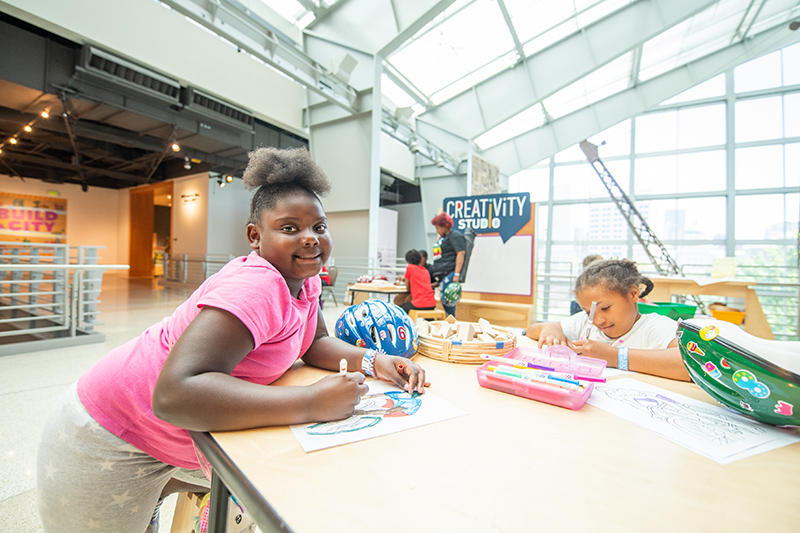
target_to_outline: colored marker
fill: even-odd
[[[588,340],[591,328],[595,315],[597,303],[596,301],[592,301],[592,303],[589,315],[589,321],[586,329],[584,334],[581,338],[581,340],[586,339]]]
[[[575,385],[580,385],[579,381],[563,377],[563,374],[544,371],[526,368],[514,368],[502,366],[493,368],[499,368],[505,371],[511,371],[519,374],[522,376],[530,376],[545,379],[554,379],[554,380]],[[488,367],[492,369],[492,366]]]
[[[562,380],[551,379],[545,375],[536,375],[523,373],[520,369],[506,369],[503,367],[499,367],[489,366],[488,369],[499,375],[520,379],[526,381],[533,381],[538,383],[542,383],[554,386],[568,390],[579,390],[583,388],[580,384],[567,382]]]
[[[521,368],[530,368],[549,371],[557,370],[553,367],[545,366],[505,357],[488,354],[480,354],[480,357],[484,359],[500,362],[515,366]]]
[[[347,360],[343,357],[340,361],[340,374],[346,374],[348,365]]]

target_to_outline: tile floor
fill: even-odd
[[[43,531],[36,506],[35,487],[36,452],[41,428],[51,407],[72,382],[111,349],[134,337],[165,316],[186,299],[190,292],[180,289],[158,287],[156,282],[143,279],[129,279],[125,274],[105,273],[99,305],[101,325],[95,328],[106,335],[105,342],[72,347],[0,357],[0,533],[30,533]],[[324,315],[330,331],[344,308],[341,301],[337,307],[328,299],[324,307]],[[162,507],[160,532],[166,533],[170,531],[175,496]]]

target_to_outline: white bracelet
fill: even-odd
[[[621,370],[628,370],[628,347],[620,347],[618,350],[618,363],[617,367]]]
[[[361,370],[366,376],[375,377],[374,363],[377,352],[371,349],[367,349],[362,359]]]

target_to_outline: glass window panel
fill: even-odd
[[[574,204],[570,205],[553,205],[552,238],[555,241],[584,241],[587,239],[589,215],[587,204]]]
[[[782,187],[784,180],[784,160],[783,145],[771,145],[736,149],[735,156],[735,185],[737,190],[764,188]]]
[[[643,47],[639,79],[644,81],[728,46],[741,20],[742,14],[752,0],[720,0],[720,1],[692,17],[672,27],[645,43]]]
[[[580,144],[576,144],[559,152],[554,155],[554,159],[557,163],[566,162],[581,161],[585,161],[586,157],[579,145]],[[601,154],[601,158],[604,156]]]
[[[661,105],[665,105],[709,98],[723,96],[726,90],[725,85],[727,76],[723,73],[681,93],[674,97],[664,101]]]
[[[783,239],[796,239],[797,229],[800,194],[776,194],[772,195],[741,195],[736,197],[735,208],[735,236],[737,240],[762,239],[766,240]]]
[[[543,101],[544,107],[553,118],[559,118],[619,92],[628,87],[633,55],[629,53],[590,73],[580,80],[562,89]]]
[[[760,265],[773,267],[780,266],[790,267],[793,271],[796,267],[797,256],[795,248],[789,246],[775,245],[737,245],[735,248],[736,265],[749,266],[758,266]],[[774,276],[785,280],[788,276],[784,270],[784,276]],[[744,268],[741,270],[752,271],[752,268]]]
[[[735,142],[746,142],[781,138],[783,134],[782,113],[782,99],[779,95],[770,97],[750,99],[737,101],[735,105]]]
[[[585,207],[589,213],[589,225],[587,229],[587,237],[591,242],[608,241],[626,241],[628,237],[628,225],[627,221],[618,208],[615,203],[593,203]]]
[[[536,235],[540,243],[544,243],[547,239],[548,227],[549,207],[545,204],[537,204],[536,209]]]
[[[531,202],[546,202],[549,198],[550,171],[548,167],[533,168],[520,171],[509,177],[509,191],[514,193],[519,192],[530,192]]]
[[[519,40],[524,43],[544,33],[557,25],[574,16],[576,11],[573,2],[553,2],[549,0],[506,0],[505,4],[512,21]]]
[[[660,151],[672,150],[677,148],[678,115],[676,110],[658,113],[651,113],[636,117],[636,126],[635,147],[636,153],[644,153]]]
[[[413,98],[390,79],[386,74],[382,74],[381,81],[381,92],[383,97],[388,99],[397,107],[411,107],[415,102]]]
[[[800,143],[784,144],[785,160],[785,187],[795,187],[800,186]]]
[[[588,140],[599,147],[599,154],[601,158],[619,156],[629,155],[631,151],[631,120],[627,119],[599,133],[588,138]],[[606,143],[601,146],[604,141]]]
[[[390,57],[390,63],[425,94],[431,94],[448,85],[513,49],[514,43],[500,9],[490,0],[477,0],[460,9],[450,8],[432,24],[423,29],[407,44]],[[476,39],[475,28],[480,28],[481,39]]]
[[[662,194],[673,194],[693,192],[722,191],[726,190],[726,160],[725,151],[721,150],[715,151],[637,158],[635,162],[635,186],[637,195]]]
[[[588,162],[584,164],[556,165],[554,171],[554,200],[571,200],[595,198],[608,198],[608,192],[600,178]],[[605,163],[608,170],[625,193],[629,195],[630,171],[630,164],[628,160],[622,161],[613,161]]]
[[[794,137],[800,137],[800,93],[793,93],[784,96],[784,113],[785,137],[789,138]]]
[[[725,213],[726,201],[725,197],[709,197],[707,198],[691,198],[644,201],[638,202],[636,206],[652,230],[659,239],[665,241],[725,239]]]
[[[537,103],[511,118],[475,138],[475,143],[482,149],[486,149],[506,141],[511,138],[532,130],[544,124],[545,116],[541,104]]]
[[[726,247],[723,245],[712,245],[677,245],[669,249],[671,255],[679,266],[687,265],[687,271],[698,271],[698,268],[691,268],[692,265],[707,265],[710,268],[715,258],[722,258],[726,257]],[[707,272],[711,272],[709,268]]]
[[[690,148],[725,144],[725,104],[685,108],[678,110],[678,148]]]
[[[734,69],[734,90],[738,93],[759,90],[781,86],[781,50],[777,51],[747,62],[740,65]]]
[[[782,49],[783,77],[783,85],[786,86],[800,84],[800,43]]]

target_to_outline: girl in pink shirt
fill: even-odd
[[[67,392],[46,423],[38,458],[37,492],[44,531],[73,532],[90,530],[139,533],[157,529],[158,505],[168,493],[209,490],[188,431],[217,431],[329,421],[348,418],[366,390],[365,374],[394,383],[409,391],[424,392],[425,371],[411,360],[361,349],[328,335],[318,304],[321,286],[318,274],[330,255],[332,244],[319,196],[328,192],[330,182],[305,149],[282,150],[262,148],[252,153],[243,179],[248,190],[254,190],[246,233],[253,252],[234,260],[204,282],[171,316],[146,330],[143,334],[106,355]],[[269,387],[299,358],[311,365],[334,371],[345,358],[349,372],[332,374],[306,387]]]

